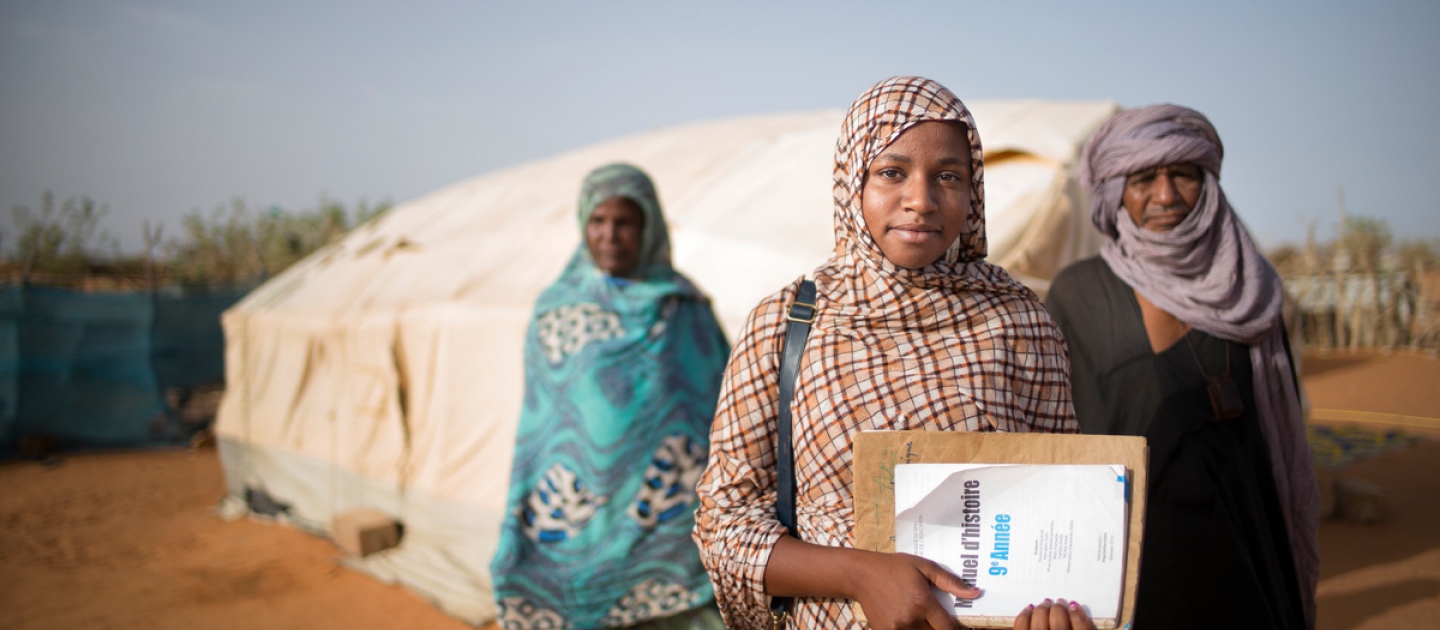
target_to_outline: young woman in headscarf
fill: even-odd
[[[962,102],[940,84],[919,77],[896,77],[875,85],[852,104],[837,141],[833,187],[836,246],[831,258],[815,270],[816,316],[800,364],[792,404],[798,539],[787,535],[776,517],[776,437],[780,359],[788,306],[796,299],[799,280],[762,301],[749,316],[727,368],[712,435],[711,461],[700,483],[695,537],[715,585],[719,606],[730,628],[770,628],[769,598],[795,596],[787,623],[797,628],[860,628],[849,603],[858,600],[871,628],[957,628],[956,621],[931,593],[932,586],[966,598],[978,593],[935,563],[908,554],[885,554],[853,549],[852,436],[865,430],[1076,432],[1063,339],[1034,294],[984,258],[986,254],[982,150],[974,121]],[[1048,602],[1022,612],[1016,627],[1045,628],[1091,627],[1082,610]]]
[[[695,484],[706,462],[709,431],[728,347],[707,297],[671,266],[668,232],[653,184],[647,175],[631,165],[613,164],[593,170],[582,183],[577,224],[584,238],[563,274],[538,298],[524,344],[526,383],[501,542],[491,566],[501,628],[722,628],[713,604],[713,590],[689,534],[694,522]]]

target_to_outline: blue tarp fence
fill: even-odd
[[[178,436],[175,416],[166,403],[165,392],[172,388],[188,388],[224,380],[224,339],[219,316],[253,287],[120,293],[87,293],[49,286],[13,285],[0,287],[0,454],[13,453],[26,436],[41,437],[65,448],[138,446],[169,442],[189,436]]]

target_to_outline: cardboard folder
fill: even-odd
[[[912,463],[1071,464],[1121,464],[1130,478],[1125,577],[1118,627],[1125,628],[1132,620],[1144,523],[1148,449],[1144,437],[1049,434],[941,432],[921,431],[868,431],[857,434],[853,446],[853,482],[855,548],[866,550],[893,553],[895,549],[894,469],[897,464]],[[976,624],[975,620],[967,620],[974,627],[1011,627],[1012,618]],[[852,602],[853,609],[858,618],[865,619],[859,602]]]

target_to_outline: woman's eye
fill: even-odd
[[[899,170],[894,168],[887,168],[879,170],[876,174],[880,177],[885,178],[895,178],[900,176]]]

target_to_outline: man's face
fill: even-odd
[[[898,266],[915,269],[927,266],[939,259],[962,232],[971,206],[971,163],[969,145],[964,128],[956,124],[932,121],[918,124],[904,132],[869,164],[861,196],[861,212],[867,228],[886,258]]]
[[[1143,170],[1127,176],[1122,197],[1122,204],[1130,218],[1137,227],[1156,232],[1166,232],[1179,225],[1194,208],[1202,189],[1204,179],[1203,170],[1198,166],[1188,163],[1176,163]]]
[[[628,277],[638,266],[644,220],[643,212],[630,198],[616,197],[602,203],[595,208],[586,226],[586,238],[587,246],[596,265],[612,277]]]

